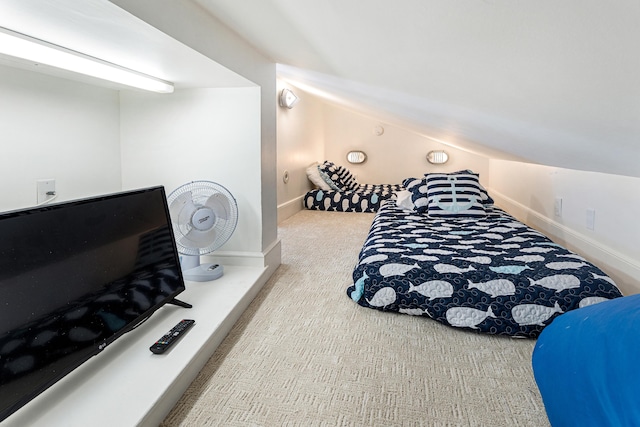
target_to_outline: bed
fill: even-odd
[[[313,210],[348,212],[377,212],[382,202],[392,198],[395,193],[404,189],[401,184],[359,184],[349,170],[326,160],[321,164],[315,163],[307,168],[307,175],[310,181],[318,187],[307,192],[303,199],[303,204],[306,209]]]
[[[558,314],[622,296],[615,284],[606,274],[583,258],[554,243],[545,236],[520,222],[496,206],[472,172],[462,171],[450,174],[430,174],[421,179],[407,179],[404,183],[411,196],[411,208],[394,199],[383,202],[374,219],[353,273],[353,284],[347,288],[347,295],[359,305],[374,309],[428,317],[449,326],[498,335],[535,338]],[[469,177],[471,184],[464,182]]]

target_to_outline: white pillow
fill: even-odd
[[[315,185],[321,189],[325,191],[331,190],[330,186],[328,185],[320,175],[318,168],[318,163],[316,162],[309,166],[306,170],[307,175],[309,180]]]
[[[395,193],[396,195],[396,205],[401,208],[405,210],[414,210],[414,204],[412,200],[412,192],[407,190],[403,190]]]

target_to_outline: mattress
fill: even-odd
[[[397,207],[393,200],[384,201],[375,217],[353,273],[353,284],[347,288],[347,295],[361,306],[379,310],[428,317],[449,326],[491,334],[535,338],[557,316],[568,311],[622,296],[612,279],[582,257],[562,247],[493,205],[485,207],[486,216],[479,218],[435,218]]]
[[[306,209],[328,211],[351,212],[375,212],[379,209],[382,202],[391,198],[394,193],[403,189],[402,185],[396,184],[381,184],[377,185],[369,184],[361,184],[351,190],[327,190],[317,189],[309,191],[304,197],[303,203]]]

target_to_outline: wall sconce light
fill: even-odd
[[[448,155],[445,151],[439,150],[437,151],[430,151],[427,155],[426,157],[429,163],[434,164],[443,164],[447,162],[448,160]]]
[[[289,89],[283,89],[279,97],[279,105],[286,108],[291,109],[299,102],[299,98]]]
[[[173,93],[174,87],[172,83],[78,52],[19,33],[0,27],[0,54],[3,54],[54,67],[141,89],[162,93]]]
[[[360,164],[365,162],[367,158],[367,154],[362,151],[351,151],[347,153],[347,160],[349,163],[356,164]]]

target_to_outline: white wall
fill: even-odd
[[[319,99],[278,80],[277,88],[279,93],[285,88],[292,89],[300,100],[293,109],[278,107],[277,112],[277,163],[278,177],[277,181],[278,223],[299,211],[302,207],[302,196],[313,187],[306,175],[306,169],[311,163],[324,160],[324,105]],[[289,174],[289,180],[286,184],[283,179],[286,170]]]
[[[280,264],[280,252],[277,235],[276,172],[276,104],[275,100],[276,86],[275,63],[262,56],[258,51],[218,20],[194,3],[168,0],[112,0],[113,3],[133,14],[153,26],[231,70],[254,82],[260,89],[260,148],[249,154],[249,164],[259,164],[260,179],[252,183],[256,188],[260,188],[260,216],[253,225],[254,229],[253,235],[260,239],[263,253],[272,255],[271,261],[267,261],[272,267]],[[244,150],[234,146],[226,146],[227,150]]]
[[[401,183],[407,177],[421,177],[424,173],[449,172],[464,169],[470,169],[479,174],[483,184],[488,183],[489,163],[486,158],[447,146],[395,125],[378,121],[373,118],[364,116],[340,107],[327,103],[324,110],[325,126],[325,158],[337,164],[345,166],[356,176],[359,183],[379,184],[383,183],[392,184]],[[449,161],[443,165],[431,165],[426,159],[426,154],[432,150],[445,150],[449,155]],[[364,151],[367,155],[366,163],[358,165],[347,163],[346,154],[352,150]],[[385,130],[381,135],[377,135],[374,131],[379,125]]]
[[[501,206],[525,222],[544,232],[556,241],[583,255],[614,278],[618,285],[625,294],[640,293],[640,227],[638,223],[640,216],[640,179],[630,177],[572,170],[510,161],[492,160],[490,164],[490,192]],[[593,231],[586,228],[587,209],[595,209],[595,222]],[[562,217],[557,217],[554,213],[555,198],[562,198]]]
[[[6,177],[2,184],[5,196],[0,207],[11,209],[35,204],[35,180],[39,178],[55,178],[60,200],[117,191],[122,189],[121,160],[128,161],[129,155],[120,157],[120,99],[117,91],[64,80],[3,67],[3,74],[0,82],[3,142],[6,146],[6,155],[2,156],[2,172]],[[129,2],[121,1],[139,10],[142,15],[165,24],[179,35],[183,36],[210,57],[220,56],[257,84],[242,80],[247,87],[228,89],[242,92],[251,89],[251,102],[237,108],[228,94],[222,97],[229,105],[217,105],[204,120],[208,123],[224,118],[224,126],[209,134],[217,137],[210,142],[218,153],[224,150],[227,154],[226,168],[244,168],[242,176],[226,186],[237,186],[236,197],[245,199],[240,215],[243,222],[236,232],[235,241],[229,241],[229,251],[247,252],[274,270],[280,262],[280,249],[277,237],[275,121],[275,64],[262,57],[249,45],[194,4],[183,2]],[[133,179],[127,174],[128,188],[152,181],[147,178]],[[180,118],[180,111],[174,111],[177,115],[164,119],[162,124]],[[21,75],[33,75],[27,82],[23,81]],[[126,121],[131,109],[121,115]],[[235,134],[244,139],[239,144]],[[165,161],[175,158],[173,152]],[[131,138],[121,141],[126,146]]]
[[[0,158],[0,210],[10,210],[36,205],[36,179],[55,178],[58,196],[55,202],[119,191],[121,187],[119,129],[119,100],[117,91],[95,87],[85,84],[10,67],[0,66],[0,144],[2,151]]]
[[[359,183],[401,183],[405,178],[420,177],[427,172],[448,172],[463,169],[471,169],[480,174],[482,184],[489,185],[489,161],[484,157],[453,148],[393,124],[383,123],[326,101],[299,88],[289,86],[280,79],[277,89],[292,88],[300,100],[292,110],[278,108],[278,213],[280,222],[302,208],[302,197],[313,186],[307,178],[305,169],[313,162],[328,160],[348,168],[357,178]],[[426,155],[430,150],[445,150],[451,158],[445,165],[432,165],[427,162]],[[346,154],[352,150],[362,150],[369,156],[364,164],[356,165],[346,162]],[[289,173],[289,182],[284,184],[281,177],[286,169]],[[373,130],[381,125],[385,132],[378,136]]]
[[[170,95],[164,95],[136,92],[122,92],[121,100],[122,181],[125,189],[164,184],[168,194],[180,185],[195,180],[210,180],[225,186],[237,200],[239,211],[239,223],[233,235],[219,251],[262,252],[260,235],[255,231],[261,215],[260,158],[256,155],[260,150],[260,92],[258,87],[244,88],[219,88],[179,90]]]

